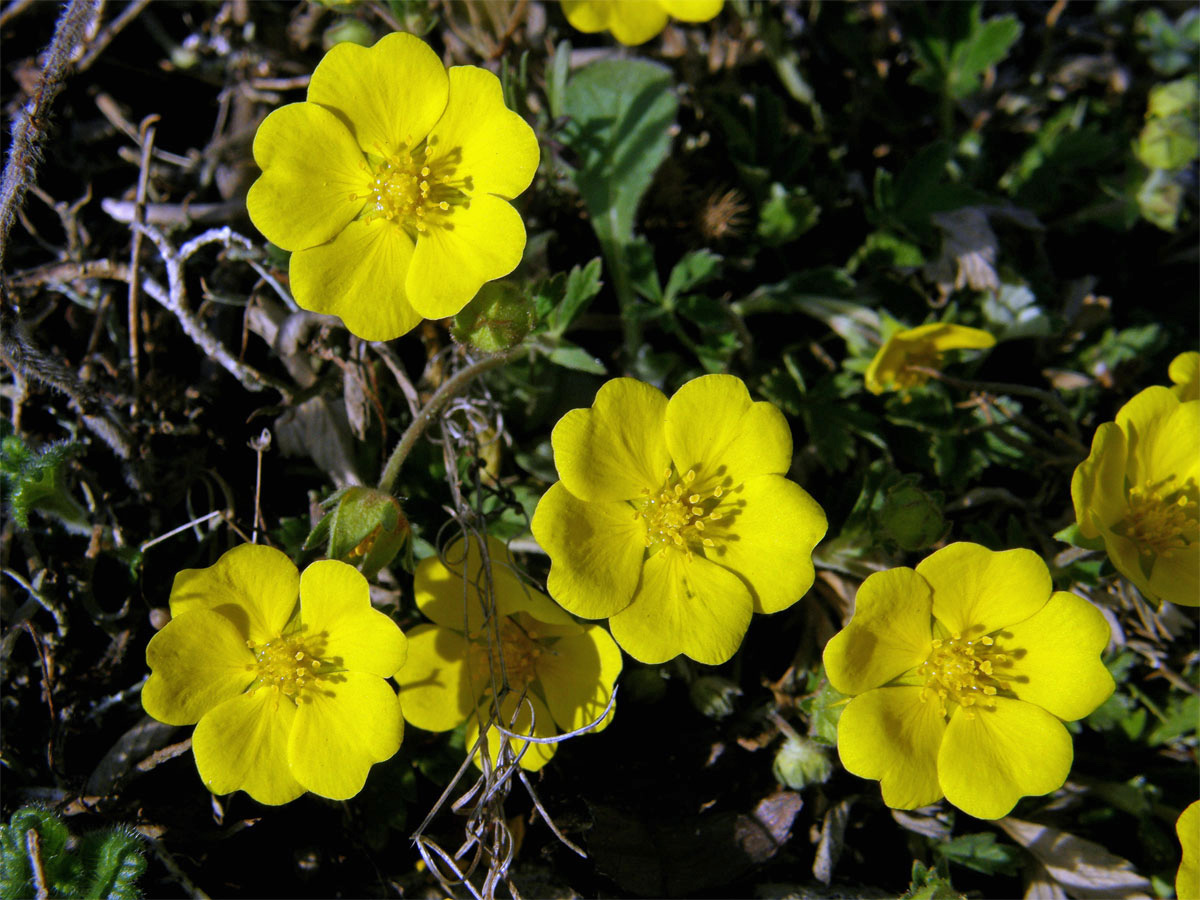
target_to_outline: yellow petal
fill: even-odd
[[[287,803],[304,793],[305,789],[292,775],[287,759],[287,743],[296,715],[295,703],[269,690],[261,689],[228,700],[207,713],[198,724],[192,737],[192,745],[202,782],[215,794],[227,794],[241,789],[260,803],[271,805]]]
[[[1168,376],[1175,385],[1172,389],[1181,402],[1200,399],[1200,352],[1190,351],[1177,355],[1169,365]]]
[[[999,671],[999,677],[1008,683],[1018,698],[1041,707],[1063,720],[1073,721],[1088,715],[1112,694],[1115,683],[1099,656],[1110,639],[1110,629],[1106,619],[1094,605],[1072,593],[1056,591],[1043,608],[1025,621],[1007,628],[997,642],[1012,661],[1010,666]]]
[[[413,254],[413,243],[402,228],[380,218],[370,222],[360,219],[349,224],[330,242],[292,253],[289,268],[292,291],[297,303],[304,309],[338,316],[352,333],[365,340],[389,340],[406,333],[418,324],[422,317],[412,307],[405,292],[404,284]]]
[[[260,125],[253,144],[254,159],[263,172],[251,187],[246,202],[252,222],[270,241],[287,250],[301,250],[330,240],[363,209],[371,177],[363,156],[348,129],[330,111],[310,103],[293,103],[275,110]]]
[[[904,372],[909,365],[937,368],[940,353],[953,349],[983,349],[995,345],[995,337],[983,330],[945,323],[932,323],[912,329],[896,332],[884,344],[872,360],[864,376],[867,389],[875,394],[924,382],[928,377],[922,373]]]
[[[449,90],[449,81],[444,66],[429,46],[410,33],[393,33],[381,38],[371,49],[349,42],[339,43],[328,51],[313,73],[306,99],[330,109],[345,123],[363,151],[378,156],[388,156],[415,145],[425,138],[445,109]]]
[[[725,496],[736,505],[716,526],[703,532],[714,540],[715,547],[705,549],[706,557],[739,575],[751,588],[757,613],[774,613],[791,606],[811,587],[814,579],[812,551],[827,531],[827,521],[823,510],[811,496],[798,485],[778,475],[763,475],[749,479]],[[726,510],[731,504],[725,501],[720,508]]]
[[[1190,478],[1200,478],[1200,454],[1195,451],[1200,442],[1200,401],[1181,403],[1170,389],[1160,386],[1153,386],[1142,391],[1123,406],[1116,416],[1116,422],[1126,434],[1128,453],[1127,477],[1131,487],[1141,487],[1173,474],[1180,484]]]
[[[917,565],[916,571],[928,581],[933,591],[933,615],[952,633],[979,635],[989,633],[1025,620],[1044,606],[1050,597],[1052,582],[1045,562],[1031,550],[1019,549],[996,552],[976,544],[959,542],[940,549]]]
[[[610,10],[610,3],[606,0],[562,0],[561,6],[565,16],[573,28],[585,33],[594,33],[607,30],[609,26]]]
[[[598,625],[588,625],[582,634],[559,638],[539,657],[536,668],[537,677],[554,720],[562,732],[569,732],[595,721],[606,708],[623,665],[621,651],[606,631]],[[602,730],[612,719],[611,712],[594,731]]]
[[[658,0],[669,15],[678,20],[692,23],[709,21],[717,16],[723,7],[724,0]]]
[[[142,690],[142,704],[147,713],[159,721],[174,725],[195,724],[206,712],[225,701],[242,693],[256,677],[254,656],[246,645],[245,638],[228,618],[212,610],[194,609],[174,618],[160,631],[152,637],[146,649],[146,659],[152,673]]]
[[[869,691],[853,699],[845,708],[838,723],[838,752],[845,769],[856,775],[880,781],[884,802],[891,808],[910,809],[930,804],[942,797],[937,775],[937,755],[945,730],[945,722],[935,702],[921,702],[919,687],[889,687]]]
[[[610,618],[611,635],[627,653],[642,662],[651,664],[665,662],[682,653],[703,664],[717,665],[728,660],[738,649],[752,616],[753,603],[749,590],[735,574],[699,556],[688,557],[681,551],[665,549],[646,560],[641,584],[630,606]]]
[[[665,422],[666,443],[679,473],[696,471],[696,489],[702,491],[721,482],[727,488],[756,475],[786,473],[792,462],[792,437],[784,416],[772,403],[752,401],[744,383],[733,375],[704,375],[686,383],[673,395],[666,409]]]
[[[532,520],[532,533],[552,561],[546,585],[550,595],[567,610],[584,618],[604,618],[615,614],[629,605],[640,581],[645,547],[645,523],[634,518],[632,507],[622,502],[585,502],[574,497],[560,481],[552,486],[540,500]]]
[[[300,586],[302,625],[307,635],[325,635],[320,656],[338,667],[372,674],[385,678],[392,676],[404,663],[406,650],[405,638],[400,629],[388,616],[372,608],[367,580],[354,567],[335,560],[323,560],[310,564],[302,574]]]
[[[647,491],[661,490],[671,461],[664,435],[664,421],[668,404],[665,396],[652,386],[628,377],[607,381],[599,390],[591,408],[572,410],[560,419],[552,431],[552,443],[556,467],[563,484],[575,497],[585,501],[639,500]]]
[[[414,594],[419,609],[433,622],[461,633],[476,633],[485,620],[487,607],[481,600],[480,589],[487,585],[476,540],[471,539],[466,552],[462,538],[457,538],[449,545],[441,556],[427,558],[419,562],[414,581]],[[526,583],[520,575],[504,544],[488,534],[487,542],[491,584],[497,615],[510,616],[523,611],[541,622],[569,625],[574,621],[549,598]]]
[[[1071,491],[1078,527],[1085,537],[1096,538],[1103,529],[1109,529],[1126,516],[1127,506],[1125,489],[1126,445],[1125,434],[1115,422],[1101,424],[1094,435],[1090,454],[1076,469],[1072,476]]]
[[[530,734],[531,716],[534,728],[533,736],[541,738],[557,735],[552,718],[544,703],[535,694],[527,694],[520,706],[519,714],[514,720],[514,714],[517,710],[518,695],[510,692],[501,703],[502,720],[507,730],[514,734]],[[511,738],[510,743],[513,754],[519,754],[523,748],[528,747],[520,758],[520,767],[528,771],[539,771],[556,753],[557,744],[532,742]],[[478,714],[470,718],[465,736],[466,746],[472,749],[478,739],[480,722],[489,719],[491,708],[489,704],[481,707]],[[494,765],[499,756],[503,737],[495,727],[489,727],[487,735],[487,752]],[[474,758],[475,764],[481,768],[478,753]]]
[[[1073,759],[1071,736],[1058,719],[1041,708],[1019,700],[996,697],[994,710],[978,708],[971,719],[960,708],[952,715],[938,758],[938,770],[941,787],[948,801],[975,818],[994,819],[1008,814],[1022,796],[1047,794],[1059,788],[1065,781]]]
[[[1108,557],[1118,571],[1133,583],[1144,596],[1156,602],[1164,601],[1184,606],[1200,606],[1200,545],[1193,543],[1189,547],[1173,552],[1171,556],[1149,555],[1147,560],[1151,573],[1148,577],[1143,567],[1142,548],[1128,538],[1110,531],[1104,531],[1102,535]]]
[[[611,0],[612,8],[609,18],[609,29],[617,41],[627,46],[634,46],[644,43],[659,34],[667,24],[667,13],[660,3],[641,0]]]
[[[299,573],[289,558],[279,550],[261,545],[243,544],[224,553],[214,565],[205,568],[181,570],[175,577],[169,602],[172,617],[197,609],[211,609],[227,617],[238,627],[244,638],[260,643],[277,637],[296,609],[298,599]]]
[[[400,701],[385,679],[356,671],[320,678],[316,688],[307,690],[300,696],[287,750],[292,773],[306,789],[326,798],[337,800],[347,799],[361,792],[371,765],[388,759],[400,748],[404,727]]]
[[[452,729],[463,723],[476,707],[478,696],[471,690],[465,664],[468,648],[465,638],[452,630],[432,625],[419,625],[407,632],[408,644],[408,659],[395,678],[401,688],[400,696],[406,720],[414,726],[429,731],[444,731]]]
[[[828,641],[823,657],[827,675],[834,688],[845,694],[858,694],[881,686],[925,661],[931,650],[932,633],[931,626],[932,591],[923,577],[911,568],[896,568],[870,575],[858,589],[853,616],[845,628]]]
[[[455,177],[472,179],[472,193],[491,193],[507,199],[515,198],[528,187],[538,167],[540,153],[536,136],[530,126],[518,115],[506,107],[499,79],[489,71],[473,66],[459,66],[449,69],[450,93],[445,112],[432,131],[430,142],[433,150],[429,158],[431,165],[439,160],[452,160],[456,168]]]
[[[946,323],[932,323],[900,332],[897,336],[901,341],[913,344],[925,343],[940,351],[955,349],[986,349],[995,345],[995,338],[989,331]]]
[[[508,201],[489,194],[475,194],[467,204],[454,209],[447,218],[448,224],[431,223],[427,230],[419,235],[404,287],[414,308],[427,318],[436,319],[455,315],[476,295],[484,283],[508,275],[520,261],[526,244],[526,233],[521,217]]]
[[[1177,900],[1200,900],[1200,801],[1194,801],[1182,813],[1176,823],[1176,831],[1181,847],[1181,861],[1175,884]]]

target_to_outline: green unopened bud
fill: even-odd
[[[411,571],[411,529],[397,498],[371,488],[356,486],[340,490],[321,504],[328,511],[309,536],[303,549],[311,549],[322,543],[327,543],[326,557],[359,566],[364,576],[370,578],[395,558],[402,550],[406,550],[405,567]]]
[[[736,705],[736,698],[742,695],[742,690],[729,680],[718,676],[702,676],[694,680],[690,686],[690,699],[696,709],[706,716],[713,719],[722,719],[733,713]]]
[[[662,699],[666,692],[666,675],[660,668],[649,666],[641,666],[622,672],[621,690],[622,698],[626,698],[643,703],[653,703]]]
[[[452,335],[456,341],[487,353],[498,353],[516,346],[528,335],[534,325],[534,305],[522,290],[507,282],[489,282],[483,286],[473,300],[455,317]]]
[[[809,785],[824,783],[830,778],[833,765],[825,746],[811,739],[797,735],[789,735],[776,754],[773,769],[776,779],[782,784],[793,790],[799,790]]]
[[[38,450],[30,449],[19,436],[9,434],[0,441],[0,473],[10,512],[19,528],[29,528],[28,517],[31,512],[59,521],[68,531],[79,534],[90,534],[91,526],[87,512],[74,496],[67,483],[67,461],[81,450],[80,445],[60,441]]]
[[[322,47],[327,51],[339,43],[347,42],[369,47],[375,43],[376,37],[372,29],[364,22],[355,18],[343,18],[335,23],[325,30],[322,36]],[[339,3],[326,3],[331,6],[344,6],[349,4]]]
[[[947,529],[947,524],[942,514],[940,498],[924,491],[911,483],[900,483],[888,490],[882,507],[877,513],[877,521],[884,535],[904,550],[918,550],[929,546],[943,537]]]

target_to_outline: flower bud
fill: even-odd
[[[696,709],[709,718],[720,719],[727,717],[734,712],[737,697],[743,693],[739,687],[727,679],[717,676],[701,676],[692,682],[690,688],[690,698]]]
[[[947,524],[942,514],[940,498],[924,491],[914,484],[903,482],[888,489],[882,508],[876,514],[876,519],[885,537],[893,541],[903,550],[917,550],[930,546],[944,536],[947,530]]]
[[[310,549],[327,541],[326,557],[359,566],[365,577],[371,578],[403,550],[408,550],[404,566],[411,570],[411,528],[396,498],[372,488],[356,486],[340,490],[322,503],[323,508],[329,510],[307,538],[304,549]]]
[[[776,779],[782,784],[793,790],[800,790],[811,784],[820,784],[826,782],[832,773],[832,762],[825,747],[821,744],[809,738],[797,735],[790,735],[776,753],[773,769]]]
[[[456,341],[487,353],[503,352],[517,345],[528,335],[534,324],[533,304],[523,291],[508,282],[489,282],[484,285],[472,301],[455,316],[452,335]]]

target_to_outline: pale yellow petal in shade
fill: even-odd
[[[790,607],[811,587],[814,579],[812,551],[827,531],[826,517],[820,505],[798,485],[778,475],[762,475],[748,480],[725,496],[737,505],[714,527],[705,531],[714,541],[715,547],[704,549],[705,557],[738,574],[751,588],[757,613],[774,613]],[[724,510],[730,506],[726,503],[719,507]]]
[[[246,203],[252,221],[268,240],[287,250],[300,250],[329,240],[350,222],[364,206],[371,177],[363,156],[348,129],[331,112],[309,103],[293,103],[275,110],[261,124],[255,136],[253,150],[255,160],[263,172],[250,188]]]
[[[488,585],[482,571],[478,542],[472,538],[466,545],[460,537],[447,546],[442,557],[430,557],[420,562],[415,574],[414,593],[418,608],[433,622],[463,633],[474,633],[483,625],[486,613],[479,591]],[[570,626],[575,621],[551,600],[521,579],[504,544],[490,535],[486,537],[496,614],[505,616],[524,611],[539,621]]]
[[[937,801],[943,794],[938,782],[937,756],[946,726],[935,702],[924,702],[920,699],[921,687],[888,687],[869,691],[851,700],[843,712],[838,725],[838,753],[845,768],[855,775],[880,781],[884,802],[891,808],[912,809]]]
[[[1143,562],[1142,549],[1128,538],[1110,531],[1104,531],[1103,536],[1107,555],[1116,569],[1134,584],[1143,595],[1156,602],[1165,601],[1184,606],[1200,606],[1200,544],[1194,543],[1167,556],[1149,554]],[[1150,577],[1145,574],[1144,564],[1150,568]]]
[[[401,689],[400,696],[407,722],[424,730],[437,732],[453,729],[466,720],[476,706],[478,698],[471,688],[465,665],[468,649],[466,638],[452,630],[433,625],[419,625],[407,632],[409,652],[407,661],[395,678]]]
[[[187,725],[195,723],[208,711],[243,692],[256,677],[254,655],[247,647],[242,633],[228,618],[212,610],[194,609],[173,619],[149,641],[146,651],[147,662],[152,672],[141,693],[143,707],[153,718],[170,725]]]
[[[562,0],[562,8],[565,16],[573,28],[584,33],[594,33],[607,30],[609,26],[609,5],[607,0]]]
[[[296,715],[295,703],[265,688],[230,699],[209,712],[199,722],[192,736],[192,746],[201,779],[213,794],[227,794],[241,789],[259,802],[270,806],[288,803],[306,791],[291,773],[287,757],[287,743]]]
[[[1126,447],[1125,434],[1114,421],[1100,424],[1095,433],[1089,456],[1076,468],[1072,478],[1071,491],[1078,527],[1085,537],[1094,538],[1124,518],[1127,508],[1125,489]]]
[[[1177,355],[1169,365],[1168,373],[1170,380],[1175,384],[1172,389],[1181,402],[1200,399],[1200,352],[1190,351]]]
[[[1071,735],[1056,717],[1037,706],[1015,699],[995,697],[995,709],[977,708],[975,718],[969,718],[961,708],[952,715],[938,757],[939,781],[948,801],[970,815],[983,819],[996,819],[1008,814],[1022,796],[1044,795],[1058,789],[1065,781],[1073,760]]]
[[[447,104],[449,82],[445,68],[431,48],[417,37],[406,33],[393,33],[381,38],[371,49],[349,42],[339,43],[328,51],[313,73],[307,95],[308,102],[322,105],[337,114],[354,136],[363,151],[378,156],[394,154],[423,140],[442,114]]]
[[[717,16],[723,7],[724,0],[658,0],[670,16],[681,21],[693,23],[709,21]]]
[[[419,235],[405,283],[406,293],[414,308],[424,317],[434,319],[455,315],[475,296],[484,283],[508,275],[521,260],[526,241],[526,233],[521,217],[508,201],[489,194],[476,194],[464,205],[453,208],[447,216],[438,219]]]
[[[939,351],[954,349],[986,349],[995,345],[995,337],[989,332],[979,329],[945,323],[932,323],[898,333],[898,337],[907,342],[927,342]]]
[[[909,365],[936,369],[940,364],[940,354],[950,349],[984,349],[995,345],[995,337],[983,330],[945,323],[933,323],[894,333],[883,345],[872,360],[864,376],[867,389],[874,394],[915,386],[927,380],[928,375],[908,370]]]
[[[400,700],[385,680],[377,676],[358,672],[347,672],[320,678],[315,688],[305,690],[299,700],[287,751],[292,773],[305,788],[323,797],[339,800],[354,796],[362,789],[371,765],[388,759],[398,750],[402,740],[404,727]]]
[[[1045,562],[1031,550],[1018,549],[995,552],[976,544],[959,542],[938,550],[917,565],[916,571],[928,581],[933,591],[933,616],[951,632],[974,638],[1023,621],[1043,607],[1051,596],[1052,582]]]
[[[1019,699],[1039,706],[1068,722],[1087,716],[1112,694],[1115,682],[1099,657],[1110,639],[1110,627],[1101,612],[1087,600],[1067,592],[1055,592],[1044,607],[1028,619],[995,635],[997,644],[1011,663],[996,668],[996,676],[1007,684]]]
[[[533,736],[541,738],[552,737],[557,734],[551,715],[540,698],[531,693],[526,695],[515,721],[513,717],[517,709],[518,695],[510,692],[501,703],[501,713],[504,727],[513,734],[530,734],[531,715],[534,727]],[[517,738],[510,738],[512,753],[517,754],[527,747],[519,763],[520,767],[528,771],[538,771],[554,756],[558,744],[523,741]],[[480,708],[479,715],[470,717],[465,736],[465,743],[468,748],[473,748],[478,740],[480,720],[487,721],[491,710],[491,704],[485,704]],[[501,743],[503,737],[495,727],[489,727],[487,735],[488,754],[494,765],[499,756]],[[474,758],[475,764],[481,767],[478,753]]]
[[[471,179],[471,194],[492,193],[511,200],[528,187],[538,167],[540,153],[536,136],[530,126],[518,115],[506,107],[499,79],[489,71],[473,66],[460,66],[449,69],[450,88],[449,99],[445,112],[431,132],[430,145],[433,150],[428,159],[432,168],[440,161],[454,165],[453,177]]]
[[[1176,831],[1181,847],[1181,861],[1177,874],[1175,885],[1177,900],[1200,900],[1200,801],[1194,801],[1183,811],[1176,824]]]
[[[633,46],[646,42],[661,32],[668,22],[667,12],[659,0],[563,0],[563,11],[571,25],[577,29],[589,33],[608,29],[621,44]]]
[[[735,574],[699,556],[688,557],[681,551],[665,549],[646,560],[640,588],[628,607],[610,618],[611,635],[627,653],[642,662],[652,664],[668,661],[681,653],[700,663],[713,666],[727,661],[738,649],[752,616],[753,602],[747,587]]]
[[[911,568],[894,568],[870,575],[860,586],[856,595],[854,613],[849,623],[826,644],[823,657],[827,675],[834,688],[845,694],[858,694],[881,686],[925,661],[931,651],[932,632],[931,627],[932,592],[926,580]]]
[[[239,629],[244,637],[260,643],[277,637],[296,609],[298,600],[299,572],[289,558],[279,550],[261,545],[243,544],[224,553],[214,565],[201,569],[184,569],[175,576],[169,602],[172,615],[176,617],[194,609],[211,609],[229,618]]]
[[[422,316],[414,310],[406,296],[404,284],[413,254],[413,243],[404,230],[393,223],[379,218],[371,222],[360,219],[349,224],[330,242],[292,253],[289,269],[292,290],[297,303],[304,309],[338,316],[352,333],[365,340],[389,340],[406,333],[421,321]]]
[[[642,497],[645,491],[662,490],[671,460],[664,435],[664,424],[668,401],[662,393],[648,384],[629,378],[618,378],[607,382],[599,389],[591,408],[572,410],[560,419],[552,431],[552,443],[556,467],[563,484],[575,497],[585,501],[633,500]]]
[[[405,662],[406,640],[399,627],[386,615],[371,607],[368,582],[355,567],[335,560],[323,560],[311,564],[303,572],[300,585],[301,619],[304,634],[320,641],[322,659],[338,667],[373,674],[385,678],[392,676]]]
[[[582,634],[560,638],[544,650],[537,663],[537,677],[554,721],[563,732],[569,732],[596,721],[605,710],[623,663],[621,651],[606,631],[598,625],[588,625]],[[611,712],[594,730],[602,730],[613,719]]]
[[[1180,481],[1200,475],[1200,454],[1195,451],[1200,438],[1200,402],[1181,404],[1170,388],[1153,386],[1142,391],[1125,404],[1117,413],[1116,423],[1125,431],[1128,450],[1126,476],[1131,487],[1141,487],[1147,482],[1153,482],[1172,474]]]
[[[576,498],[559,482],[552,486],[540,500],[532,520],[533,535],[552,560],[547,585],[550,595],[567,610],[581,617],[594,619],[612,616],[629,605],[641,579],[645,546],[645,522],[635,519],[632,508],[625,502],[584,502]]]
[[[696,473],[695,489],[703,492],[719,483],[728,488],[757,475],[786,473],[792,462],[792,436],[783,414],[772,403],[752,401],[744,382],[733,376],[716,374],[699,377],[684,384],[670,399],[665,416],[665,440],[680,475],[692,468]]]

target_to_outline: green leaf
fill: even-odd
[[[574,179],[591,217],[594,228],[603,246],[621,247],[631,241],[637,209],[658,168],[669,152],[677,105],[669,69],[644,60],[605,60],[583,68],[567,84],[563,111],[572,120],[563,135],[579,160]]]
[[[1054,534],[1055,539],[1087,550],[1102,550],[1106,547],[1102,538],[1086,538],[1080,531],[1077,523],[1072,523]]]
[[[582,348],[561,340],[558,345],[548,352],[547,357],[554,364],[565,368],[597,375],[607,375],[607,370],[602,362],[588,353]]]
[[[550,329],[559,334],[563,333],[601,290],[603,283],[601,277],[602,267],[601,260],[597,257],[588,262],[585,267],[574,266],[567,276],[561,302],[550,316]]]
[[[945,860],[985,874],[1015,874],[1019,871],[1018,848],[1010,845],[997,843],[995,834],[989,832],[965,835],[934,846],[934,851],[939,857]]]
[[[107,829],[86,835],[81,842],[80,853],[87,869],[91,874],[87,885],[80,895],[84,897],[102,897],[111,900],[134,900],[142,896],[136,882],[145,870],[146,862],[142,852],[142,840],[139,835],[116,829]]]
[[[702,249],[687,254],[674,266],[668,278],[662,301],[663,305],[668,308],[673,308],[677,299],[685,293],[719,276],[723,257],[707,249]]]
[[[926,867],[919,861],[914,861],[909,889],[899,900],[962,900],[963,895],[953,888],[948,878],[939,873],[936,867]]]
[[[770,188],[770,196],[760,207],[757,235],[767,246],[779,246],[796,239],[816,225],[822,209],[810,196],[804,187],[798,186],[789,189],[778,183],[773,183]]]
[[[914,55],[920,67],[910,79],[912,83],[955,100],[964,99],[979,90],[981,77],[987,69],[1003,60],[1022,33],[1022,27],[1015,16],[1007,15],[982,22],[981,17],[981,2],[944,4],[936,21],[925,21],[923,29],[916,29],[913,45]]]

